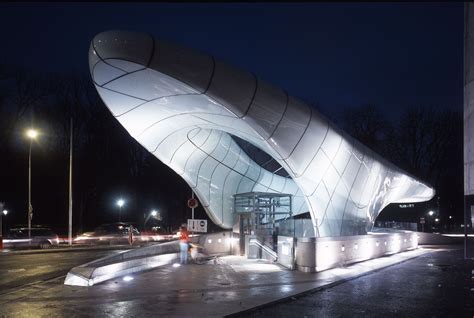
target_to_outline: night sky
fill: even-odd
[[[321,111],[330,116],[347,106],[353,107],[368,103],[375,104],[391,114],[397,115],[400,108],[417,105],[462,108],[463,14],[463,3],[436,3],[324,4],[251,4],[221,4],[217,3],[183,4],[78,3],[74,4],[12,4],[0,4],[0,27],[2,31],[2,46],[0,62],[51,72],[66,72],[71,71],[88,72],[87,55],[89,44],[94,35],[104,30],[115,29],[140,31],[212,54],[225,61],[255,73],[260,77],[287,90],[291,94],[312,103],[319,103]]]

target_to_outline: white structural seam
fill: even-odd
[[[98,34],[92,41],[89,53],[90,71],[97,90],[112,114],[139,143],[179,174],[192,187],[212,221],[224,228],[230,228],[234,225],[233,194],[255,191],[293,194],[293,214],[310,212],[317,236],[340,236],[364,234],[372,227],[375,219],[382,209],[391,203],[420,202],[430,200],[434,195],[434,189],[397,168],[345,133],[308,105],[251,74],[233,67],[208,55],[153,38],[147,34],[124,31],[109,31]],[[271,155],[290,175],[291,179],[276,175],[258,165],[240,148],[231,135],[244,139]]]

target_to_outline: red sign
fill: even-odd
[[[194,198],[190,198],[187,202],[188,207],[191,208],[196,208],[198,205],[198,203],[196,199]]]

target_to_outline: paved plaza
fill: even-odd
[[[286,316],[290,317],[317,316],[361,316],[406,313],[421,310],[420,315],[431,313],[429,305],[446,308],[445,314],[457,307],[457,313],[468,313],[472,308],[467,305],[473,302],[472,292],[469,288],[474,262],[461,260],[462,250],[447,246],[424,248],[354,264],[343,268],[336,268],[317,273],[304,273],[297,271],[289,271],[276,264],[260,260],[249,260],[236,256],[219,257],[217,264],[212,263],[201,265],[191,264],[180,266],[167,265],[150,271],[134,274],[129,282],[119,278],[89,287],[66,286],[62,277],[27,286],[3,294],[0,301],[0,316],[15,317],[138,317],[152,316],[173,317],[188,317],[207,316],[220,317],[228,315],[245,316]]]

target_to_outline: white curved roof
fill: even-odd
[[[233,194],[249,192],[271,192],[293,194],[293,212],[297,214],[310,211],[317,236],[331,236],[363,234],[370,228],[379,212],[390,203],[427,201],[434,196],[434,190],[386,161],[336,127],[323,116],[300,100],[246,72],[226,64],[210,56],[153,38],[146,34],[122,31],[109,31],[98,34],[91,43],[89,58],[91,74],[98,92],[114,116],[138,142],[176,172],[193,188],[211,219],[223,228],[231,228],[234,223],[233,207]],[[238,136],[267,152],[290,174],[291,178],[282,177],[260,167],[234,141],[229,134]]]

